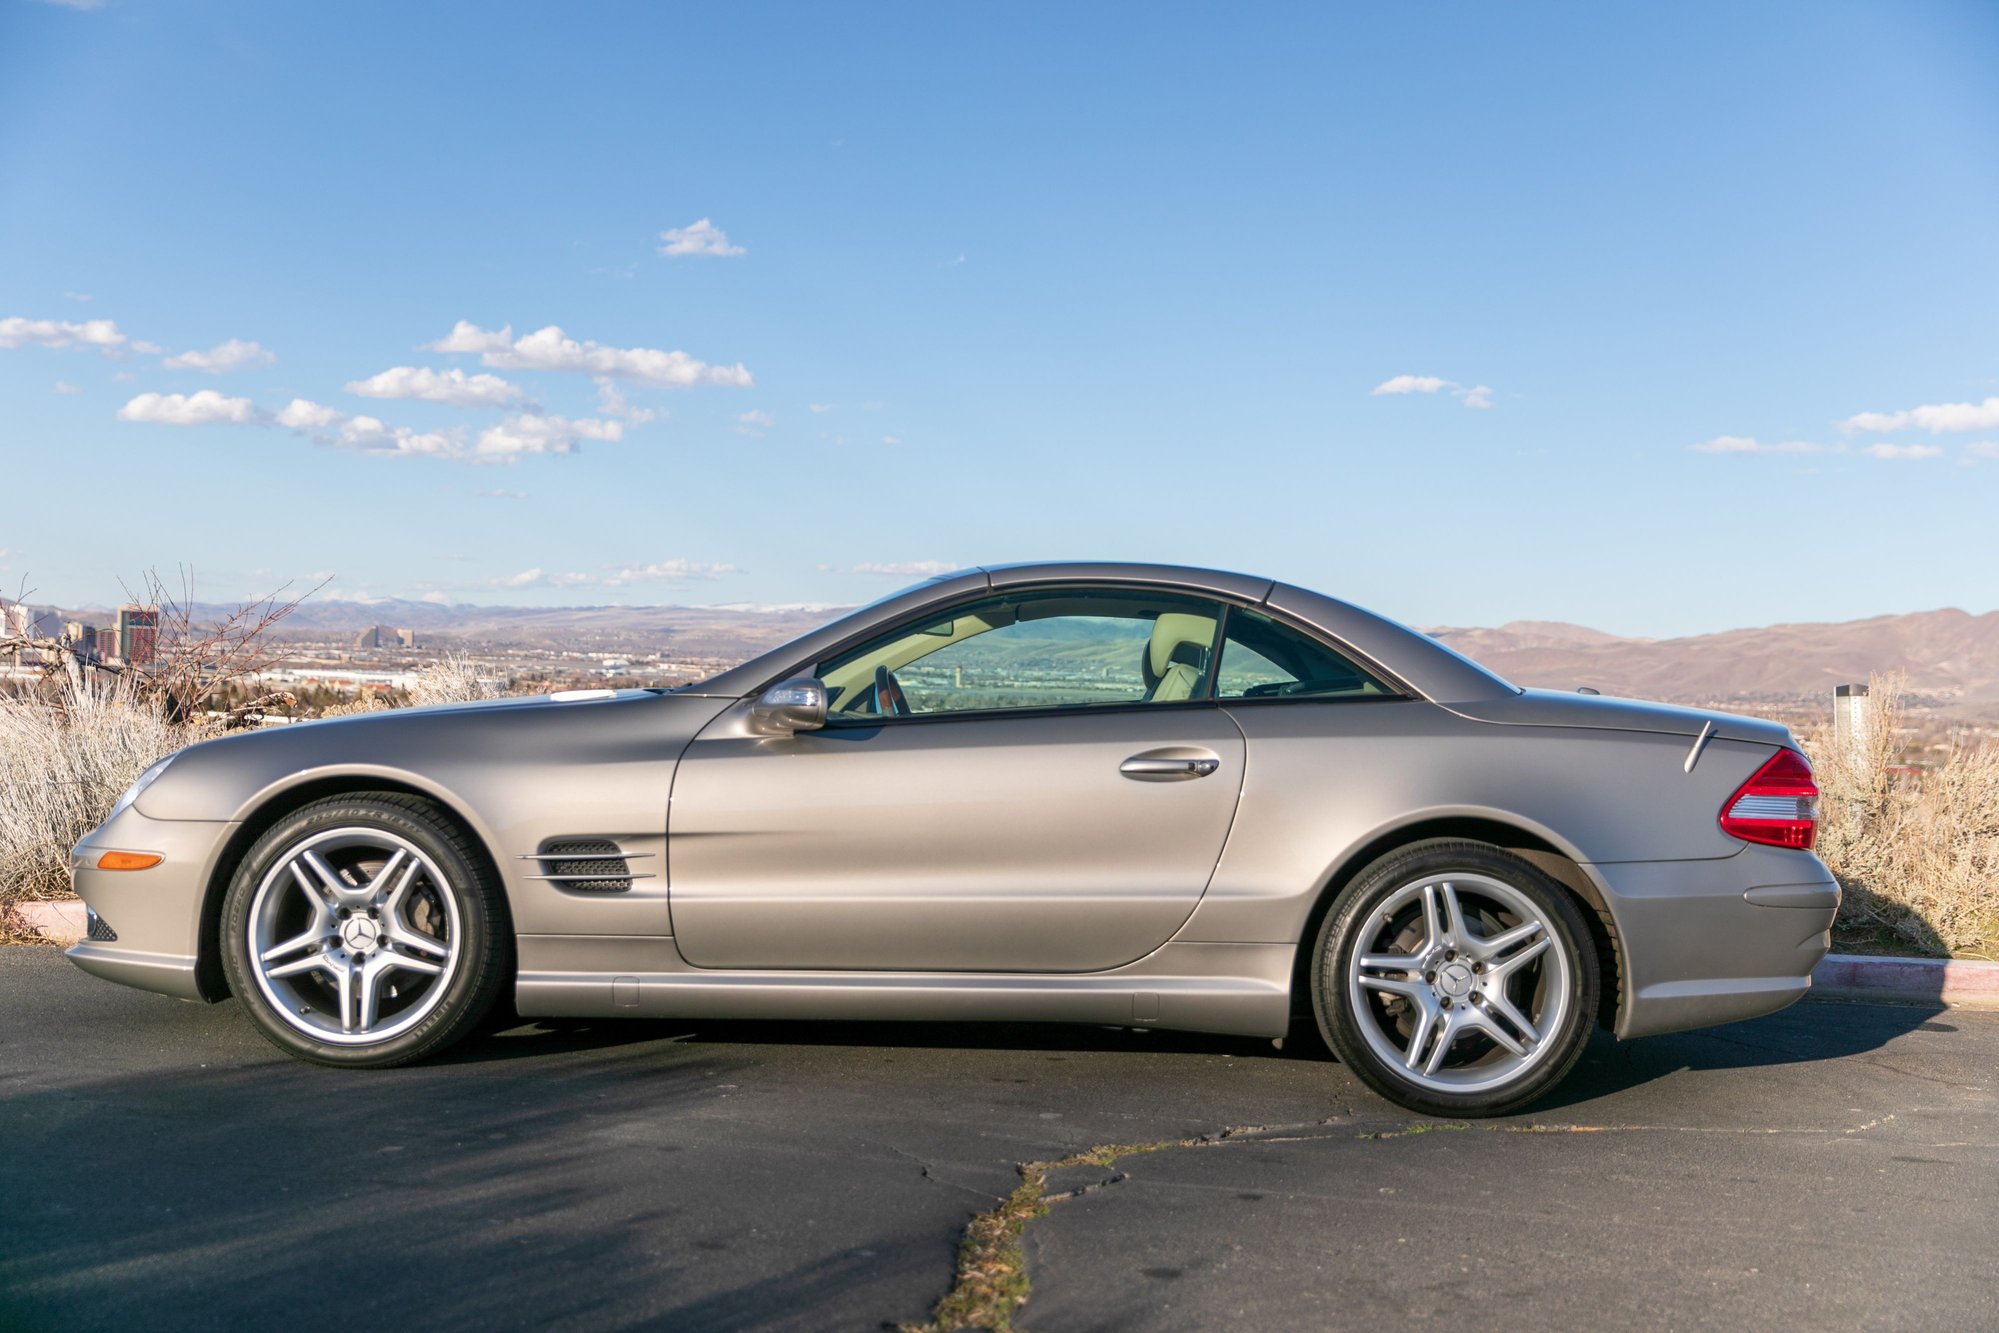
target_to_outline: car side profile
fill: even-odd
[[[522,1016],[1056,1021],[1281,1037],[1305,1014],[1356,1075],[1388,1099],[1425,1113],[1489,1116],[1530,1104],[1562,1081],[1599,1023],[1627,1039],[1764,1015],[1803,996],[1827,943],[1840,890],[1811,850],[1818,795],[1807,763],[1782,725],[1715,712],[1516,688],[1427,636],[1338,600],[1263,578],[1181,567],[1077,562],[968,569],[895,594],[711,679],[671,690],[581,691],[356,716],[235,735],[189,747],[152,767],[72,854],[91,929],[69,957],[92,974],[190,1000],[236,999],[279,1048],[326,1065],[385,1066],[431,1056],[476,1026],[506,987]]]

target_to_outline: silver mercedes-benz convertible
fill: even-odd
[[[1797,1001],[1824,952],[1840,890],[1812,851],[1818,794],[1808,764],[1782,725],[1719,713],[1514,687],[1423,634],[1337,600],[1263,578],[1178,567],[1081,562],[967,569],[891,596],[707,681],[671,690],[580,691],[358,716],[234,735],[187,748],[151,767],[72,855],[90,932],[69,956],[93,974],[189,1000],[234,997],[282,1050],[331,1065],[384,1066],[424,1058],[469,1032],[509,986],[520,1015],[1057,1021],[1280,1037],[1307,1014],[1341,1060],[1384,1097],[1429,1114],[1494,1115],[1534,1101],[1566,1076],[1599,1022],[1623,1039],[1750,1018]]]

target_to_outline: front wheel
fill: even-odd
[[[410,797],[383,793],[329,798],[308,804],[279,821],[252,845],[232,881],[222,912],[223,957],[233,989],[262,1033],[287,1053],[321,1063],[372,1068],[406,1063],[434,1053],[469,1032],[491,1008],[511,966],[511,936],[502,895],[474,845],[429,803]]]
[[[1577,906],[1561,888],[1526,861],[1484,843],[1439,841],[1415,845],[1372,866],[1344,889],[1325,919],[1316,944],[1314,1002],[1321,1033],[1342,1061],[1376,1092],[1405,1107],[1428,1114],[1478,1117],[1506,1114],[1543,1096],[1565,1077],[1579,1059],[1594,1021],[1599,991],[1598,962]]]

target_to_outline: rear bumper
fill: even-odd
[[[91,974],[137,988],[188,999],[219,998],[205,993],[200,977],[200,927],[204,893],[216,860],[236,825],[228,822],[151,820],[130,807],[88,834],[71,852],[72,884],[77,894],[116,936],[115,942],[88,938],[66,952],[75,964]],[[96,870],[96,860],[108,850],[151,852],[164,858],[156,867],[137,871]]]
[[[1721,859],[1601,864],[1584,867],[1603,892],[1619,936],[1621,983],[1616,1035],[1629,1038],[1715,1025],[1764,1015],[1792,1004],[1809,991],[1812,970],[1830,949],[1829,931],[1840,900],[1840,888],[1821,862],[1808,852],[1748,845],[1737,855]]]

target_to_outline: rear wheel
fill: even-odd
[[[329,798],[306,805],[278,822],[254,844],[232,881],[223,909],[223,957],[233,988],[261,1032],[283,1050],[326,1064],[378,1067],[406,1063],[434,1053],[472,1030],[492,1006],[511,966],[510,931],[500,890],[471,841],[426,801],[388,793]]]
[[[1373,1089],[1402,1106],[1433,1115],[1487,1116],[1508,1113],[1545,1095],[1571,1071],[1586,1044],[1597,1007],[1600,969],[1577,906],[1562,889],[1529,863],[1490,845],[1461,841],[1434,841],[1415,845],[1376,863],[1343,890],[1325,919],[1316,944],[1314,1002],[1320,1030],[1342,1061]]]

